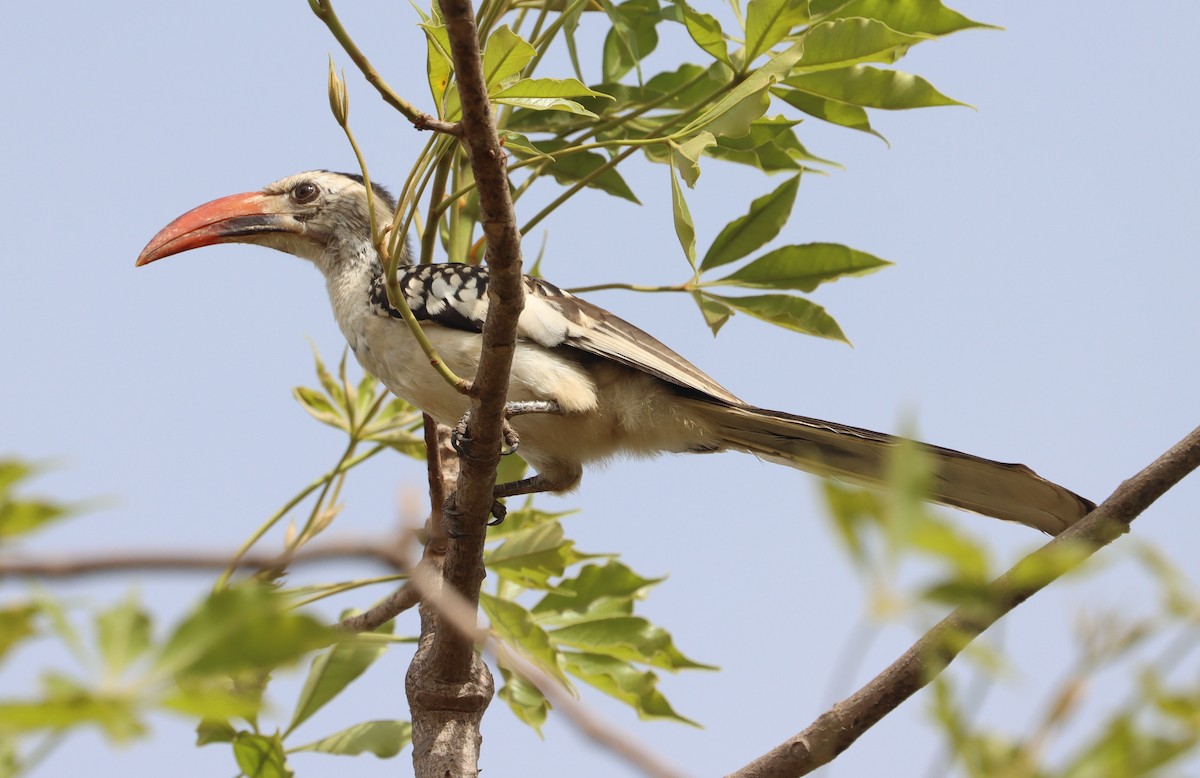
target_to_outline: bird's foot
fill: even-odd
[[[462,519],[462,511],[457,508],[457,491],[453,491],[445,502],[442,513],[444,526],[448,536],[455,539],[462,538],[467,534],[464,529]],[[487,522],[487,526],[495,526],[503,522],[507,513],[507,507],[498,499],[493,499],[489,512],[494,520]]]
[[[460,455],[464,454],[464,449],[473,439],[467,435],[471,412],[469,409],[460,419],[451,432],[451,444],[456,453]]]
[[[504,420],[502,426],[502,444],[501,455],[506,456],[514,453],[518,450],[520,442],[518,434],[507,421],[512,418],[521,415],[537,413],[561,414],[561,408],[556,400],[523,400],[506,402],[504,409]],[[456,452],[462,455],[464,447],[474,439],[467,435],[472,412],[470,408],[461,418],[452,431],[451,443]]]

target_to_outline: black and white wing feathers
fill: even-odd
[[[540,279],[525,276],[525,307],[519,320],[517,337],[549,348],[571,348],[645,372],[684,389],[725,403],[743,405],[739,399],[681,356],[647,333],[603,309]],[[486,268],[456,263],[401,267],[398,278],[401,291],[418,321],[429,321],[445,327],[481,333],[488,309],[487,289],[489,276]],[[388,304],[383,278],[379,275],[371,286],[371,303],[378,315],[401,318],[401,314]]]

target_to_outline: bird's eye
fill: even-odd
[[[319,194],[320,190],[316,184],[306,181],[298,184],[292,189],[291,194],[293,200],[299,204],[305,204],[313,202]]]

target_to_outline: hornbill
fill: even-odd
[[[883,485],[888,457],[901,439],[873,431],[749,406],[656,339],[605,310],[540,279],[524,277],[525,307],[520,317],[508,395],[509,403],[533,401],[553,411],[512,417],[522,456],[536,471],[536,476],[496,487],[497,498],[541,491],[566,492],[580,483],[584,464],[624,454],[737,450],[814,473],[869,486]],[[336,321],[361,365],[393,392],[444,424],[454,426],[467,412],[470,403],[434,370],[386,294],[382,263],[372,240],[368,207],[373,203],[377,224],[390,224],[397,203],[384,188],[374,185],[371,199],[361,176],[312,170],[285,178],[257,191],[220,198],[185,213],[156,234],[135,262],[138,267],[184,251],[223,242],[251,243],[283,251],[312,262],[324,276]],[[1093,503],[1041,477],[1023,465],[1000,463],[945,448],[918,444],[931,461],[930,500],[1057,534],[1091,510]],[[482,327],[488,311],[488,269],[465,264],[412,265],[406,249],[398,271],[400,291],[441,358],[459,375],[474,376],[478,362]]]

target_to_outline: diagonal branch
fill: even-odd
[[[309,0],[311,10],[327,27],[369,83],[376,88],[384,100],[411,121],[418,130],[427,129],[458,136],[460,129],[456,123],[442,121],[431,115],[421,111],[398,95],[383,79],[343,27],[333,8],[331,0]]]
[[[989,606],[961,607],[942,620],[890,666],[863,687],[816,719],[809,727],[729,776],[733,778],[777,778],[805,775],[836,758],[871,727],[943,671],[968,643],[1014,608],[1126,532],[1131,522],[1172,486],[1200,466],[1200,426],[1146,468],[1122,484],[1088,516],[1024,559],[987,587]]]

